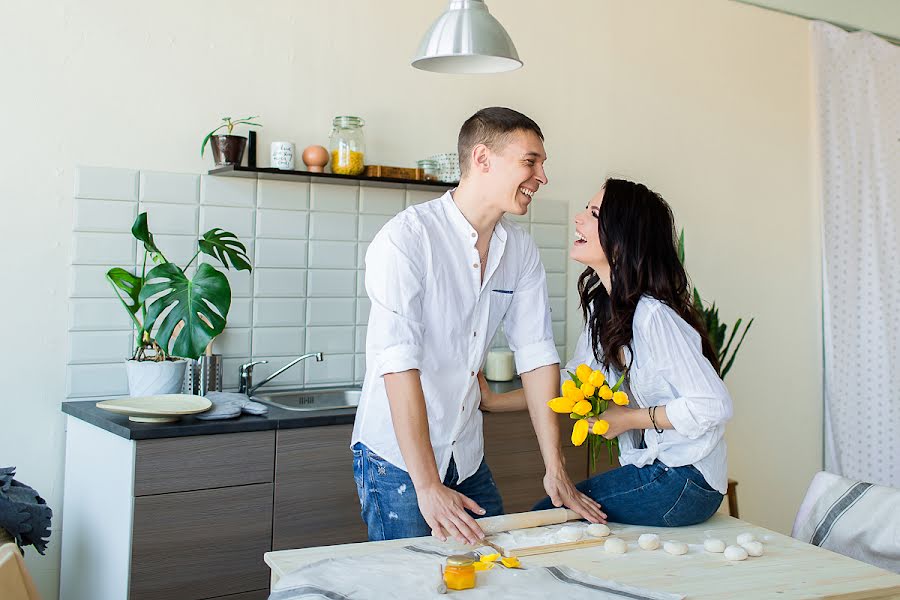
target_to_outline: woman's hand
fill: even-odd
[[[590,427],[589,431],[593,429],[593,424],[599,419],[605,420],[609,425],[608,431],[602,436],[606,439],[613,439],[622,433],[636,428],[634,419],[638,412],[637,410],[610,403],[609,407],[597,417],[589,418],[588,421]]]

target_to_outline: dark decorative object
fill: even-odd
[[[44,499],[32,488],[13,479],[15,467],[0,468],[0,526],[12,536],[20,550],[24,553],[24,546],[32,545],[41,555],[45,553],[49,537],[52,512]]]
[[[256,157],[257,153],[256,138],[257,134],[256,131],[250,130],[248,132],[247,167],[256,167]]]

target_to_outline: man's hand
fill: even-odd
[[[601,509],[600,505],[577,489],[569,477],[565,472],[552,472],[548,471],[543,480],[544,487],[554,506],[559,507],[566,507],[574,511],[592,523],[606,523],[607,516]]]
[[[446,541],[447,537],[451,536],[461,543],[467,543],[473,545],[479,544],[484,537],[482,529],[466,511],[468,509],[477,514],[482,515],[486,512],[475,502],[466,496],[451,489],[442,484],[438,483],[428,486],[424,489],[416,489],[418,503],[421,513],[432,530],[432,534],[442,541]]]

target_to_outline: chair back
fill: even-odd
[[[27,570],[22,556],[15,543],[0,544],[0,598],[7,600],[41,600]]]

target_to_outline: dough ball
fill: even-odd
[[[685,555],[688,551],[688,547],[686,543],[674,541],[667,541],[664,545],[664,550],[668,553],[674,555]]]
[[[587,528],[587,533],[594,537],[605,537],[610,535],[610,530],[608,526],[604,524],[590,524]]]
[[[557,539],[561,542],[576,542],[582,538],[582,528],[575,525],[569,525],[561,528],[557,533]]]
[[[707,552],[716,553],[721,553],[725,551],[726,545],[724,541],[720,539],[713,538],[709,538],[704,541],[704,548]]]
[[[660,539],[658,535],[650,533],[640,535],[638,539],[638,544],[641,549],[646,550],[657,550],[660,546]]]
[[[737,546],[732,545],[727,547],[724,551],[724,556],[726,560],[731,561],[740,561],[744,560],[748,557],[748,553],[743,547]]]
[[[606,553],[613,554],[625,554],[627,551],[627,546],[623,539],[617,538],[610,538],[605,541],[604,546]]]
[[[764,548],[763,544],[759,541],[751,541],[741,546],[748,554],[749,556],[756,557],[762,556],[764,553]]]
[[[750,542],[756,541],[756,538],[754,534],[749,532],[745,532],[738,535],[736,541],[737,545],[742,546]]]

